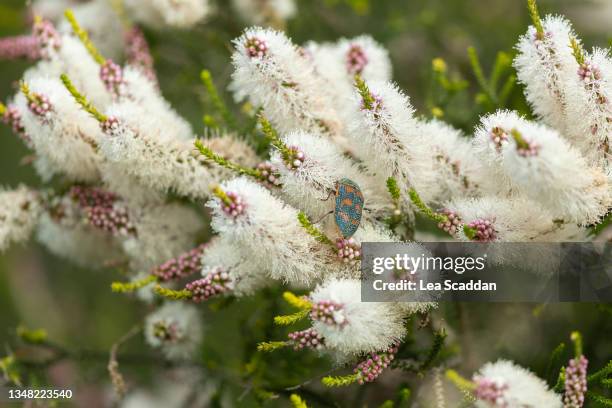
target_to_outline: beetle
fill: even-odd
[[[354,235],[360,225],[364,203],[364,198],[360,188],[355,182],[347,178],[343,178],[335,183],[335,203],[334,214],[335,222],[339,229],[342,236],[347,239]]]

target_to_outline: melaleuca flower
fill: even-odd
[[[127,209],[116,195],[112,193],[99,188],[90,188],[79,186],[73,186],[70,190],[69,195],[83,213],[88,223],[93,227],[107,232],[113,235],[127,236],[136,233],[135,227],[130,220],[128,214]]]
[[[209,244],[202,244],[176,257],[169,260],[154,268],[151,273],[157,277],[160,281],[166,281],[184,278],[201,271],[202,267],[202,255]]]
[[[35,60],[40,57],[40,52],[37,39],[33,36],[29,35],[23,35],[19,36],[0,38],[0,59],[7,60],[23,59]]]
[[[61,173],[71,180],[89,182],[98,180],[100,176],[100,165],[101,159],[96,151],[97,141],[101,134],[99,127],[95,120],[78,105],[59,80],[38,78],[27,83],[29,97],[19,93],[15,98],[15,106],[22,115],[22,123],[26,133],[30,136],[33,148],[38,155],[46,158],[46,165],[52,167],[52,173]],[[40,176],[47,181],[52,174],[46,174],[40,171],[46,169],[39,169]]]
[[[202,340],[202,324],[196,307],[182,303],[174,302],[165,304],[147,317],[145,327],[145,338],[150,345],[155,348],[160,348],[164,355],[171,360],[179,360],[186,359],[192,356],[197,352]]]
[[[34,22],[33,29],[33,37],[35,38],[39,53],[42,58],[49,59],[54,55],[61,46],[61,37],[51,22],[47,20],[38,19]]]
[[[211,225],[216,232],[231,240],[243,250],[244,256],[248,258],[253,266],[261,268],[273,278],[291,282],[308,284],[320,278],[326,274],[336,272],[328,270],[326,263],[335,261],[333,251],[307,233],[298,221],[298,211],[281,201],[260,185],[243,178],[237,178],[221,185],[215,192],[216,198],[206,203],[212,210],[213,217]],[[236,214],[223,210],[231,201],[235,201],[239,198],[242,210]],[[231,193],[236,198],[230,199],[227,195]]]
[[[569,84],[567,93],[568,131],[576,145],[580,148],[585,157],[600,165],[606,171],[610,169],[610,136],[612,132],[612,58],[607,50],[596,48],[591,52],[580,56],[583,60]]]
[[[49,55],[48,59],[39,61],[36,65],[28,69],[24,74],[24,81],[28,83],[48,78],[59,78],[61,74],[66,74],[80,91],[96,106],[100,108],[106,107],[111,101],[111,95],[102,81],[99,74],[100,68],[97,62],[94,60],[80,40],[68,34],[62,34],[59,48],[49,48]]]
[[[288,336],[295,350],[301,350],[305,348],[309,348],[317,350],[323,349],[325,345],[325,341],[323,337],[319,334],[312,328],[308,329],[289,333]]]
[[[590,167],[580,153],[572,147],[553,130],[526,120],[511,112],[502,111],[482,118],[482,124],[476,131],[475,139],[476,146],[497,176],[497,180],[506,182],[508,191],[518,189],[548,210],[553,217],[573,222],[584,223],[596,222],[601,216],[605,215],[612,202],[612,196],[605,175],[596,168]]]
[[[461,240],[488,242],[494,241],[515,242],[526,242],[534,240],[545,241],[551,238],[556,229],[563,229],[563,225],[556,225],[549,214],[544,211],[537,203],[520,197],[510,198],[505,198],[490,196],[477,199],[455,199],[444,206],[463,221],[457,233],[457,238]]]
[[[458,130],[440,121],[435,120],[419,124],[419,128],[424,141],[430,148],[430,154],[434,158],[435,183],[439,188],[433,201],[440,202],[458,196],[478,196],[493,188],[491,180],[487,173],[486,168],[478,158],[467,138]]]
[[[149,46],[142,30],[139,27],[135,26],[126,32],[125,37],[125,45],[126,61],[127,65],[137,68],[145,75],[145,77],[155,84],[157,84],[157,76],[154,69],[154,63],[153,58],[150,52]]]
[[[196,236],[201,229],[203,225],[199,215],[189,207],[178,204],[149,203],[142,206],[128,206],[128,215],[135,228],[136,234],[126,236],[121,243],[126,254],[130,259],[132,266],[135,270],[150,270],[168,260],[175,257],[193,247]]]
[[[391,63],[387,50],[367,35],[362,35],[351,39],[342,39],[335,43],[322,43],[310,42],[305,45],[307,55],[315,66],[317,73],[326,80],[328,85],[324,91],[329,93],[331,98],[337,101],[338,110],[344,111],[353,97],[355,74],[359,74],[365,81],[391,81]]]
[[[297,11],[297,7],[294,0],[232,0],[232,5],[239,15],[241,19],[249,24],[262,25],[266,25],[281,26],[285,21],[294,17]]]
[[[560,396],[548,388],[545,382],[529,371],[509,361],[499,360],[494,363],[487,363],[473,376],[476,387],[474,393],[477,399],[476,406],[480,408],[520,408],[528,406],[558,408],[562,406]]]
[[[136,67],[128,66],[122,71],[123,80],[125,84],[125,90],[124,94],[127,99],[137,104],[149,115],[156,118],[158,125],[163,127],[168,137],[178,140],[189,141],[193,139],[193,132],[190,124],[175,111],[159,92],[157,88],[157,84],[144,74],[142,70]]]
[[[332,280],[318,286],[309,296],[313,306],[310,317],[315,331],[325,338],[326,346],[348,354],[357,354],[386,349],[397,343],[405,334],[402,314],[394,303],[368,302],[361,302],[361,285],[359,280]]]
[[[126,81],[124,77],[122,68],[117,64],[112,61],[113,60],[108,59],[101,65],[100,70],[100,77],[105,85],[108,91],[115,96],[120,96],[126,93]]]
[[[203,267],[200,274],[206,278],[212,270],[220,270],[227,273],[230,285],[226,285],[231,290],[231,294],[238,297],[252,294],[258,289],[270,284],[270,280],[266,275],[266,271],[253,263],[248,254],[243,254],[240,247],[228,237],[218,236],[213,239],[209,245],[202,258]]]
[[[6,250],[10,244],[17,243],[22,243],[28,240],[39,219],[41,211],[41,207],[37,194],[33,191],[22,186],[17,189],[13,190],[0,189],[0,252]]]
[[[546,16],[542,22],[543,32],[539,33],[535,27],[530,26],[526,34],[521,37],[517,45],[518,53],[514,61],[514,65],[517,71],[519,81],[525,85],[525,95],[533,110],[547,125],[555,127],[564,133],[568,124],[567,109],[567,85],[570,76],[575,76],[578,66],[572,54],[572,50],[570,46],[570,38],[574,37],[573,30],[569,22],[561,17],[553,16]]]
[[[126,10],[135,21],[145,25],[157,28],[162,27],[172,27],[186,29],[192,27],[204,19],[210,12],[210,6],[208,0],[183,0],[178,2],[174,0],[126,0],[125,3]]]
[[[248,98],[252,105],[262,107],[266,116],[282,134],[297,129],[315,132],[323,132],[340,138],[339,119],[325,92],[325,82],[316,73],[313,67],[294,44],[282,32],[254,27],[246,30],[243,35],[234,41],[235,51],[231,57],[235,68],[232,78],[231,88],[237,101]]]
[[[563,399],[564,408],[582,408],[585,401],[585,397],[587,390],[587,371],[588,361],[582,354],[579,358],[575,358],[570,360],[568,365],[565,370],[565,378],[564,385],[565,391]]]
[[[435,174],[433,170],[433,159],[421,134],[417,120],[413,116],[414,110],[405,95],[393,84],[374,81],[362,86],[360,91],[356,93],[349,129],[351,146],[356,154],[368,168],[377,171],[378,183],[384,185],[388,177],[395,178],[403,190],[409,186],[416,188],[425,200],[430,200],[436,193]]]
[[[357,382],[361,385],[367,382],[373,382],[381,375],[383,370],[387,368],[394,359],[398,351],[397,345],[393,345],[383,351],[377,352],[373,352],[368,355],[367,359],[358,364],[354,371],[357,376]]]
[[[388,195],[384,188],[384,184],[377,184],[376,180],[366,174],[347,158],[343,154],[339,147],[323,137],[300,131],[288,133],[283,139],[284,143],[294,155],[288,158],[286,152],[274,151],[271,155],[271,163],[278,169],[282,182],[281,186],[283,199],[288,203],[301,210],[314,219],[318,219],[334,208],[334,199],[329,197],[335,190],[336,183],[343,178],[350,179],[359,185],[363,193],[368,210],[377,213],[386,208],[390,207],[390,201],[384,202]],[[367,212],[363,212],[366,218],[370,216]]]
[[[137,102],[125,101],[112,106],[107,112],[110,124],[103,124],[107,134],[100,139],[100,152],[106,160],[125,173],[135,178],[139,184],[158,192],[174,191],[180,195],[195,198],[200,198],[208,196],[210,185],[217,180],[227,178],[231,173],[226,169],[207,163],[204,157],[194,150],[192,141],[186,142],[176,139],[172,132],[167,132],[163,122],[159,122],[155,116],[150,116]],[[229,159],[248,167],[255,164],[255,153],[246,143],[228,135],[221,141],[216,138],[202,141],[218,153]],[[107,182],[114,186],[118,180],[114,177],[107,177]]]

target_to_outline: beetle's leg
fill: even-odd
[[[313,222],[313,224],[317,224],[318,223],[326,217],[331,214],[334,213],[334,210],[332,210],[330,211],[325,214],[319,219],[318,220]]]
[[[322,199],[319,200],[324,201],[330,200],[329,199],[334,192],[333,190],[330,190],[328,196],[326,198]]]

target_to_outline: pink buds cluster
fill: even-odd
[[[490,137],[495,146],[497,151],[499,152],[504,144],[507,143],[508,139],[508,135],[506,131],[502,128],[500,127],[493,127],[490,132]]]
[[[100,77],[104,84],[106,88],[116,96],[124,95],[126,87],[126,82],[124,77],[122,68],[117,64],[112,61],[113,60],[108,59],[101,65],[100,70]]]
[[[474,391],[475,397],[479,400],[487,402],[496,407],[502,408],[506,408],[508,405],[504,397],[505,392],[509,387],[502,380],[485,378],[478,376],[473,379],[477,386]]]
[[[234,192],[227,192],[226,195],[228,201],[222,200],[221,207],[222,211],[227,215],[233,218],[236,218],[244,213],[246,206],[242,197]]]
[[[565,381],[564,408],[580,408],[583,406],[587,389],[587,372],[588,360],[582,355],[578,358],[571,359],[565,371]]]
[[[581,80],[585,82],[588,85],[600,80],[601,78],[601,72],[597,65],[587,61],[587,62],[581,64],[577,72],[577,73]]]
[[[31,141],[30,137],[26,134],[24,125],[23,127],[21,112],[20,114],[19,110],[15,106],[9,105],[4,112],[1,119],[6,124],[11,127],[14,133],[17,135],[29,146],[31,145]]]
[[[138,27],[133,27],[125,34],[126,51],[125,49],[127,63],[132,66],[140,68],[147,78],[156,83],[157,83],[157,78],[154,69],[154,62],[150,52],[149,46],[143,33]]]
[[[42,58],[49,59],[54,51],[60,48],[61,44],[61,38],[54,26],[49,20],[41,20],[34,23],[33,30],[33,35],[37,42],[38,49]]]
[[[382,109],[383,105],[383,101],[381,96],[373,93],[370,93],[370,99],[369,104],[366,104],[366,101],[362,99],[360,109],[370,111],[376,113],[380,111]]]
[[[341,238],[336,239],[336,246],[338,249],[338,258],[346,263],[359,260],[361,255],[361,245],[352,238],[347,239]]]
[[[50,113],[52,110],[52,106],[48,97],[45,95],[37,93],[32,93],[32,98],[29,99],[28,103],[28,107],[32,113],[44,119],[49,119]]]
[[[100,123],[100,126],[103,132],[109,135],[113,136],[117,135],[120,125],[119,121],[116,117],[112,116],[110,116]]]
[[[303,164],[305,157],[304,153],[296,146],[292,146],[288,148],[289,152],[288,156],[285,161],[286,164],[289,169],[294,170],[300,168]]]
[[[177,342],[180,338],[180,334],[178,329],[176,323],[162,320],[155,323],[153,328],[153,332],[154,336],[164,343],[171,342]]]
[[[343,311],[343,305],[329,300],[323,300],[313,304],[310,314],[310,318],[321,322],[331,326],[339,326],[341,327],[348,323]]]
[[[324,338],[313,329],[314,328],[310,328],[305,330],[293,332],[288,334],[289,339],[292,341],[295,350],[301,350],[305,348],[310,348],[318,350],[324,348]]]
[[[89,223],[94,227],[110,233],[114,235],[134,235],[136,231],[130,220],[126,209],[120,205],[118,197],[112,193],[106,191],[99,188],[91,188],[79,186],[73,186],[70,191],[70,195],[78,204],[81,209],[84,213]]]
[[[163,263],[154,269],[151,273],[162,281],[166,281],[178,279],[186,277],[198,272],[202,270],[202,263],[201,259],[207,244],[201,244],[195,248]]]
[[[346,55],[346,69],[351,75],[360,74],[362,73],[368,63],[368,59],[363,49],[360,45],[356,44],[352,44],[349,49]]]
[[[38,43],[35,37],[28,35],[21,35],[23,36],[18,36],[3,38],[0,39],[0,59],[12,60],[24,58],[30,60],[34,60],[38,59],[40,55],[38,47]]]
[[[438,227],[446,232],[452,236],[453,236],[457,233],[458,229],[462,223],[460,218],[457,213],[452,210],[448,209],[444,209],[439,212],[447,217],[447,221],[438,223]]]
[[[387,368],[394,359],[398,351],[398,347],[394,345],[382,352],[374,352],[370,354],[366,360],[358,364],[354,371],[354,373],[358,375],[357,382],[361,385],[367,382],[372,382],[380,376],[385,368]]]
[[[497,238],[497,234],[491,221],[484,219],[477,219],[470,222],[467,226],[474,231],[474,236],[470,238],[475,241],[488,242],[493,241]]]
[[[517,145],[517,152],[520,156],[525,157],[530,157],[537,156],[539,152],[540,147],[537,143],[530,141],[526,141],[527,144],[524,146],[520,145],[522,146]]]
[[[251,37],[246,39],[244,46],[248,56],[252,58],[256,58],[261,59],[267,55],[268,49],[267,43],[265,40],[255,37]]]
[[[209,273],[204,278],[191,282],[186,285],[186,289],[192,293],[192,300],[197,303],[204,301],[214,296],[230,291],[232,288],[230,276],[222,267],[216,267]]]
[[[277,187],[281,185],[280,176],[277,168],[269,162],[262,162],[257,165],[256,168],[261,174],[261,180],[265,186],[269,188],[273,187]]]

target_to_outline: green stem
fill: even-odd
[[[443,223],[448,221],[448,217],[444,215],[435,212],[423,202],[419,195],[413,187],[409,191],[409,196],[414,205],[425,215],[429,218],[439,223]]]
[[[102,65],[106,62],[106,58],[104,58],[94,45],[90,39],[86,31],[82,29],[75,17],[73,12],[71,9],[67,9],[64,14],[66,18],[70,24],[74,32],[80,40],[94,60],[100,65]]]
[[[229,128],[235,129],[237,128],[236,121],[234,117],[229,110],[227,106],[221,98],[215,85],[214,84],[211,73],[207,70],[203,70],[201,73],[201,79],[209,95],[211,101],[216,110],[218,111]]]
[[[527,0],[527,4],[530,16],[534,26],[536,29],[538,39],[542,40],[544,37],[544,31],[536,2],[536,0]]]
[[[362,99],[363,107],[367,110],[372,110],[374,105],[375,101],[367,85],[363,79],[359,75],[355,75],[355,85]]]
[[[60,78],[66,88],[71,94],[77,103],[81,105],[83,109],[89,113],[101,123],[107,121],[108,117],[96,109],[92,103],[88,101],[86,97],[78,91],[69,78],[66,74],[62,74]]]
[[[154,290],[156,294],[168,299],[175,300],[184,300],[193,298],[193,293],[190,291],[185,289],[181,290],[173,290],[165,288],[159,285],[157,285]]]
[[[150,284],[158,281],[158,278],[154,275],[148,275],[141,279],[135,281],[129,282],[113,282],[111,285],[111,291],[118,293],[130,293],[135,291]]]
[[[524,139],[523,135],[516,129],[512,129],[510,133],[515,141],[518,148],[523,149],[529,150],[530,146],[528,142]]]
[[[238,164],[232,162],[213,152],[209,147],[205,146],[201,140],[197,139],[194,143],[195,146],[202,155],[218,164],[223,167],[224,167],[241,175],[245,175],[261,180],[265,178],[259,170],[255,169],[247,168],[243,167]]]
[[[335,251],[336,247],[333,241],[329,238],[322,232],[314,226],[308,218],[306,214],[300,211],[298,214],[298,219],[300,223],[307,233],[312,236],[318,241],[325,244],[331,246]]]
[[[475,76],[478,83],[489,99],[493,104],[497,104],[497,98],[493,89],[492,89],[484,75],[482,67],[477,53],[474,47],[470,46],[467,51],[470,63]]]
[[[582,336],[579,331],[575,331],[571,333],[570,337],[574,344],[575,358],[580,358],[583,354],[583,345]]]
[[[350,374],[352,375],[340,376],[327,376],[322,379],[322,384],[327,387],[340,387],[347,386],[356,382],[359,378],[359,374]]]
[[[212,187],[212,193],[222,201],[225,205],[229,206],[232,204],[232,200],[229,197],[221,187],[217,185]]]
[[[585,62],[585,57],[584,52],[575,37],[571,36],[570,39],[570,43],[572,50],[573,55],[576,61],[579,65],[583,65]]]

